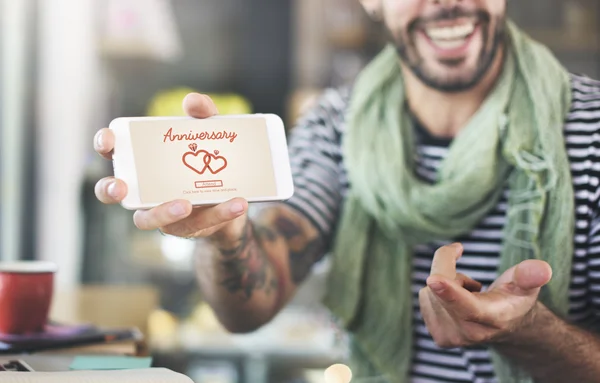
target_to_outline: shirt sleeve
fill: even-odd
[[[570,313],[573,318],[587,325],[596,332],[600,332],[600,218],[600,204],[598,204],[598,197],[600,193],[600,188],[594,192],[590,194],[590,199],[594,199],[591,204],[593,210],[587,240],[587,247],[583,250],[575,250],[570,296],[571,307],[570,308]],[[578,229],[576,226],[576,234]]]
[[[341,91],[335,90],[327,90],[316,103],[298,122],[289,135],[288,146],[295,191],[293,196],[285,203],[311,221],[319,231],[328,247],[329,247],[338,218],[342,201],[343,190],[341,162],[340,130],[344,121],[344,115],[347,103]]]
[[[574,254],[570,298],[571,305],[570,309],[571,317],[596,331],[600,331],[600,82],[577,76],[573,80],[573,106],[570,116],[569,133],[567,137],[567,148],[572,161],[571,166],[576,195],[575,255]]]

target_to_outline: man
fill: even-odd
[[[333,262],[326,303],[352,336],[352,368],[356,378],[378,378],[390,382],[596,382],[600,374],[600,339],[594,333],[600,325],[600,214],[600,83],[567,73],[547,49],[530,40],[506,19],[506,0],[362,0],[366,11],[386,26],[393,42],[360,74],[352,88],[326,92],[317,106],[296,126],[289,146],[297,193],[288,202],[269,205],[249,221],[246,202],[239,198],[215,207],[194,210],[186,201],[175,201],[149,211],[136,211],[135,222],[140,229],[202,239],[198,252],[198,279],[203,293],[225,327],[234,332],[249,332],[268,322],[286,304],[315,262],[330,252]],[[97,183],[97,197],[106,204],[122,200],[127,190],[123,182],[108,178]],[[183,102],[189,115],[203,119],[218,113],[206,96],[191,94]],[[96,150],[110,159],[114,137],[104,129],[96,136]]]

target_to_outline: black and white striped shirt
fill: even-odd
[[[600,329],[600,212],[599,204],[600,185],[600,82],[572,74],[573,105],[565,125],[565,139],[572,171],[576,202],[576,228],[574,257],[570,298],[570,317],[575,323]],[[317,104],[298,124],[291,133],[289,146],[296,192],[287,203],[312,221],[326,239],[331,239],[345,195],[349,185],[340,144],[346,127],[346,111],[349,101],[350,89],[326,91]],[[436,346],[424,324],[418,305],[418,291],[423,287],[428,276],[434,251],[445,243],[440,242],[416,248],[412,284],[415,311],[414,324],[416,342],[411,376],[414,383],[446,382],[477,383],[496,382],[489,352],[483,347],[445,350]],[[455,239],[464,244],[464,255],[458,262],[458,271],[478,280],[487,288],[496,278],[507,209],[507,191],[495,209],[467,236]],[[434,183],[441,160],[447,155],[450,141],[436,139],[417,127],[420,139],[417,148],[417,173],[426,180]]]

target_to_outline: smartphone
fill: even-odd
[[[294,189],[289,159],[285,128],[282,119],[272,114],[239,115],[217,116],[206,119],[196,119],[188,117],[145,117],[117,118],[108,125],[115,137],[113,160],[114,176],[127,184],[128,192],[121,205],[130,210],[148,209],[173,200],[186,199],[196,206],[215,205],[240,196],[250,202],[265,202],[286,200],[292,196]]]

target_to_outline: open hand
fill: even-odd
[[[421,312],[426,325],[437,345],[446,348],[463,347],[479,344],[499,342],[506,336],[516,330],[528,325],[535,313],[540,288],[550,281],[552,274],[550,266],[546,262],[535,260],[527,260],[513,267],[500,276],[485,292],[481,292],[481,284],[456,272],[456,262],[462,256],[463,248],[459,243],[440,248],[435,254],[427,286],[420,291],[419,298]]]
[[[134,215],[135,225],[142,230],[154,230],[158,229],[167,234],[186,238],[211,236],[218,233],[218,238],[227,241],[235,241],[242,236],[248,204],[245,200],[237,198],[213,207],[193,208],[190,202],[186,200],[172,201],[152,209],[136,211]],[[124,182],[113,177],[107,177],[102,179],[96,184],[95,193],[98,199],[105,204],[115,204],[120,202],[127,196],[127,186]],[[186,96],[183,102],[183,108],[189,116],[197,118],[208,118],[217,114],[217,108],[213,102],[208,96],[194,93]],[[103,157],[110,160],[114,149],[115,139],[111,130],[106,129],[99,130],[94,139],[94,149]]]

